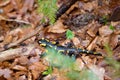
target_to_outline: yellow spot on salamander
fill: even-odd
[[[97,54],[95,51],[93,54]]]
[[[58,52],[64,52],[64,50],[58,50]]]
[[[52,44],[56,44],[57,43],[53,41]]]
[[[46,44],[40,44],[40,46],[44,46],[45,48]]]
[[[48,42],[51,42],[47,39],[44,39]]]

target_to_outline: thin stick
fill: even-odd
[[[16,57],[23,56],[23,55],[27,56],[31,54],[30,53],[34,48],[36,46],[32,45],[27,45],[29,46],[26,46],[14,49],[10,49],[5,51],[0,52],[0,62],[7,60],[14,59]]]
[[[36,28],[32,33],[28,34],[24,37],[13,43],[9,43],[11,44],[5,46],[5,49],[9,49],[9,48],[17,46],[17,45],[26,40],[34,36],[38,33],[41,32],[39,31],[43,29],[43,26],[40,26]]]

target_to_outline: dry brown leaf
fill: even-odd
[[[108,36],[112,34],[113,33],[113,29],[112,31],[108,26],[101,26],[103,27],[99,28],[99,32],[100,36],[104,36],[102,37],[107,36]]]
[[[53,25],[55,26],[50,26],[48,30],[48,32],[57,33],[62,33],[66,31],[66,27],[64,26],[62,22],[58,21]]]
[[[40,58],[41,57],[37,56],[35,57],[31,57],[29,61],[31,64],[37,62],[39,62]]]
[[[68,77],[65,76],[65,71],[60,71],[59,69],[55,68],[54,67],[52,74],[49,75],[43,78],[45,80],[49,80],[53,79],[58,80],[69,80]]]
[[[19,77],[18,80],[27,80],[27,79],[25,75],[23,75]]]
[[[98,22],[93,21],[92,25],[90,25],[90,27],[87,32],[90,36],[94,38],[96,35],[96,34],[98,31],[101,25],[99,24],[98,23]]]
[[[110,36],[106,37],[101,37],[102,39],[102,43],[101,41],[103,47],[105,44],[109,44],[110,40]]]
[[[8,68],[4,68],[6,69],[0,69],[0,76],[3,76],[1,75],[5,76],[3,77],[7,79],[11,77],[11,75],[12,71]]]
[[[2,7],[3,11],[2,15],[6,16],[7,15],[7,13],[12,12],[13,9],[14,9],[14,6],[11,3],[9,5],[7,5],[5,7]],[[9,0],[8,0],[9,1]],[[11,0],[10,1],[11,1]]]
[[[26,80],[33,80],[32,77],[32,73],[30,72],[28,72],[28,79]]]
[[[20,56],[22,57],[18,58],[18,63],[22,65],[27,65],[29,61],[28,57],[26,56]]]
[[[13,36],[8,34],[8,35],[5,36],[4,43],[5,44],[11,43],[13,39]]]
[[[23,4],[23,6],[20,10],[19,13],[21,16],[25,14],[28,10],[31,11],[32,11],[34,2],[34,0],[28,1],[30,0],[25,0]]]
[[[81,45],[85,47],[87,47],[89,45],[90,41],[88,40],[83,40],[82,42],[81,40]]]
[[[47,69],[48,68],[44,65],[42,65],[44,64],[40,62],[36,62],[32,64],[31,63],[31,67],[30,65],[28,69],[32,71],[31,72],[33,76],[33,80],[37,79],[39,77],[40,73]]]
[[[27,71],[27,68],[23,66],[19,65],[16,65],[11,69],[15,70],[26,71]]]
[[[86,10],[90,12],[97,7],[97,1],[94,1],[86,3],[83,5],[83,9]]]
[[[15,79],[20,79],[18,78],[22,75],[23,76],[27,76],[28,73],[25,71],[19,71],[15,73],[14,72]]]
[[[4,1],[0,3],[0,7],[2,7],[8,5],[10,2],[10,0],[6,0],[8,1]]]
[[[80,42],[78,38],[77,37],[73,37],[75,38],[72,38],[72,40],[75,46],[79,46]]]
[[[113,50],[117,45],[118,43],[118,35],[113,34],[110,39],[110,45]]]
[[[95,38],[90,44],[87,48],[89,50],[93,50],[91,49],[95,48],[96,43],[98,40],[98,36],[95,37]]]

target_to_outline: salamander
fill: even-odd
[[[80,53],[87,54],[90,55],[88,54],[95,55],[102,56],[102,54],[96,52],[90,51],[84,49],[78,48],[71,48],[64,46],[56,45],[56,42],[51,42],[47,39],[42,38],[42,40],[41,38],[38,42],[41,46],[53,48],[59,52],[65,53],[63,52],[72,53]]]

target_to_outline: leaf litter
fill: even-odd
[[[69,43],[69,42],[73,42],[74,46],[75,47],[90,50],[101,53],[104,57],[105,57],[109,56],[109,52],[105,49],[105,44],[109,44],[109,46],[112,51],[112,56],[113,63],[117,61],[119,66],[120,56],[120,24],[118,14],[116,11],[120,12],[119,3],[119,1],[109,0],[90,0],[92,1],[86,0],[79,0],[69,8],[67,12],[60,17],[55,23],[54,25],[50,25],[46,27],[39,28],[41,23],[42,22],[40,22],[43,16],[42,14],[38,14],[37,9],[38,5],[36,0],[30,0],[32,1],[26,0],[25,1],[19,0],[1,0],[0,3],[0,78],[1,80],[5,79],[10,80],[41,80],[41,79],[45,80],[49,80],[53,79],[58,80],[70,80],[69,77],[65,76],[68,71],[70,74],[70,71],[64,70],[59,70],[58,68],[54,67],[53,68],[53,73],[46,76],[42,76],[42,73],[51,65],[40,56],[41,55],[43,54],[43,49],[37,44],[37,40],[39,40],[39,38],[44,37],[49,39],[53,41],[58,41],[60,45],[65,45]],[[105,59],[103,58],[99,58],[95,56],[94,57],[90,56],[87,56],[83,54],[84,55],[79,55],[77,59],[75,61],[77,68],[75,68],[76,72],[75,70],[74,76],[81,75],[83,75],[77,72],[84,72],[84,68],[88,68],[88,74],[86,74],[89,78],[90,73],[95,79],[95,75],[99,80],[116,80],[120,79],[120,77],[118,76],[112,75],[114,68],[115,73],[119,75],[120,74],[115,68],[110,65],[114,65],[105,63]],[[74,37],[70,40],[67,39],[65,34],[68,29],[69,29],[74,32]],[[67,2],[67,1],[62,0],[58,0],[57,6],[61,6]],[[101,24],[100,19],[104,18],[106,15],[106,23],[104,20],[101,22],[106,24]],[[5,47],[10,45],[12,42],[14,47]],[[29,36],[26,36],[31,33],[33,33]],[[71,76],[71,80],[72,78],[74,79],[75,78]],[[56,63],[60,65],[62,64]],[[118,65],[113,64],[116,66]],[[37,30],[39,31],[34,31]]]

